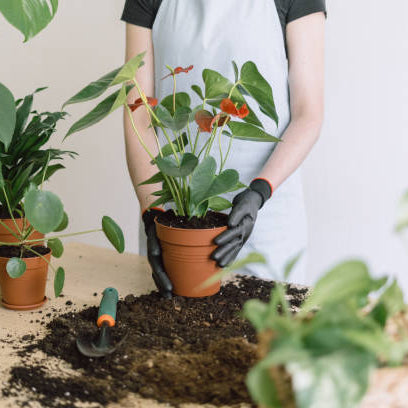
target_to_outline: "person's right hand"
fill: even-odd
[[[147,237],[147,248],[148,260],[152,269],[152,276],[158,290],[161,295],[166,298],[171,298],[172,294],[173,286],[169,278],[164,269],[162,258],[162,253],[160,243],[156,233],[156,228],[154,218],[163,212],[159,209],[153,208],[143,212],[142,219],[145,226],[145,230]]]

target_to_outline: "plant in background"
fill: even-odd
[[[61,267],[55,269],[51,263],[39,252],[38,247],[44,247],[44,242],[52,252],[52,256],[58,258],[62,256],[64,248],[61,239],[62,238],[95,232],[103,231],[106,236],[116,250],[121,254],[124,250],[124,238],[122,230],[110,217],[106,216],[102,217],[102,227],[97,229],[90,230],[73,233],[57,234],[66,228],[68,224],[68,219],[67,215],[64,211],[62,202],[55,194],[49,191],[44,191],[32,185],[25,195],[22,204],[25,217],[24,221],[29,221],[23,223],[23,228],[19,228],[16,223],[15,225],[18,232],[12,234],[16,238],[16,242],[0,242],[0,248],[9,247],[17,247],[19,250],[19,256],[11,256],[6,265],[6,270],[9,276],[14,279],[21,277],[26,272],[26,263],[24,259],[24,253],[30,253],[44,260],[51,268],[55,272],[54,283],[54,288],[55,296],[58,297],[62,291],[65,279],[65,270]],[[38,239],[28,239],[33,229],[35,229],[43,234],[55,233],[50,236]],[[47,173],[47,168],[45,168],[43,174],[44,178]],[[13,220],[15,224],[14,216]]]
[[[58,7],[58,0],[2,0],[0,3],[0,13],[4,16],[6,20],[23,34],[25,42],[32,38],[45,28],[49,24],[56,14]]]
[[[385,365],[399,365],[408,351],[408,330],[403,324],[399,325],[397,338],[387,334],[386,325],[391,319],[395,319],[398,325],[398,314],[406,308],[401,290],[395,281],[387,286],[387,278],[375,279],[370,276],[367,266],[362,261],[352,260],[338,265],[319,280],[298,314],[292,313],[286,300],[284,286],[279,284],[272,290],[270,304],[253,299],[244,305],[244,314],[258,331],[262,347],[263,358],[248,374],[247,385],[254,402],[270,408],[296,407],[301,408],[349,408],[356,407],[366,392],[371,371],[377,367]],[[377,291],[382,291],[375,301],[369,296]],[[291,262],[288,268],[287,275],[295,263]]]
[[[151,184],[162,183],[162,189],[153,193],[157,198],[151,207],[173,202],[176,215],[192,217],[205,217],[209,208],[219,212],[230,207],[231,203],[220,195],[245,187],[240,182],[238,172],[234,169],[224,169],[230,153],[233,139],[247,140],[261,142],[278,142],[279,139],[267,133],[262,124],[248,104],[245,97],[249,95],[264,113],[277,124],[278,118],[275,108],[271,87],[262,76],[253,62],[248,62],[243,65],[240,72],[234,62],[235,82],[231,82],[219,73],[209,69],[203,70],[204,92],[197,84],[190,87],[203,101],[197,106],[192,108],[189,94],[177,91],[177,74],[182,72],[187,73],[194,67],[168,67],[170,73],[162,79],[171,78],[173,81],[173,93],[160,101],[146,96],[135,78],[135,73],[143,64],[144,52],[132,59],[122,67],[93,82],[67,101],[65,105],[91,100],[101,95],[111,86],[122,85],[120,89],[113,93],[100,103],[89,113],[76,122],[68,131],[67,136],[84,129],[96,123],[118,108],[124,106],[129,116],[135,134],[151,159],[152,164],[158,167],[158,174],[141,184]],[[139,129],[133,119],[132,112],[141,106],[145,106],[150,115],[152,129],[161,128],[166,142],[162,146],[156,133],[157,147],[160,154],[154,155],[147,147]],[[132,87],[136,87],[141,97],[132,104],[127,104],[128,92]],[[210,155],[212,148],[217,143],[220,167],[217,168],[216,159]],[[227,151],[222,151],[221,140],[225,137],[230,137]],[[190,125],[193,121],[197,123],[197,131],[193,133]]]
[[[19,207],[25,192],[31,184],[38,186],[44,181],[49,179],[53,174],[64,167],[61,163],[54,163],[63,160],[65,156],[76,157],[75,152],[49,148],[43,148],[55,131],[57,123],[66,116],[66,112],[46,112],[40,113],[32,110],[34,94],[47,88],[39,88],[34,93],[16,101],[10,91],[0,83],[0,118],[0,143],[0,177],[3,186],[0,192],[0,203],[3,208],[13,212],[18,211],[21,218],[23,215]]]
[[[398,208],[397,219],[396,232],[400,233],[408,229],[408,190],[401,198],[399,202]]]

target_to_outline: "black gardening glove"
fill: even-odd
[[[144,212],[142,218],[145,226],[145,230],[147,237],[147,246],[148,260],[152,269],[152,276],[159,292],[164,298],[171,298],[172,294],[173,286],[164,269],[162,258],[162,253],[160,243],[157,236],[154,218],[163,212],[156,209],[151,209]]]
[[[216,237],[214,241],[218,248],[213,251],[211,258],[217,262],[218,266],[223,267],[227,266],[235,259],[252,232],[257,218],[257,214],[259,210],[270,197],[272,194],[272,188],[269,182],[263,179],[256,179],[251,182],[249,187],[234,198],[232,204],[232,209],[228,221],[228,229]]]

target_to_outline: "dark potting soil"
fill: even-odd
[[[182,403],[208,403],[216,405],[236,405],[242,403],[251,403],[245,384],[246,374],[257,359],[256,332],[241,316],[242,305],[249,299],[258,298],[264,301],[268,300],[273,283],[254,278],[240,277],[237,282],[225,284],[219,294],[208,298],[194,299],[179,297],[164,300],[156,292],[138,297],[129,295],[118,303],[117,323],[113,336],[116,344],[126,335],[126,339],[115,353],[101,359],[90,359],[83,356],[76,349],[75,340],[78,335],[88,335],[93,338],[97,335],[96,321],[98,308],[93,307],[74,313],[66,313],[55,318],[46,325],[49,331],[45,338],[27,345],[20,353],[24,363],[12,369],[10,382],[3,390],[3,396],[21,396],[22,389],[30,392],[29,400],[39,402],[43,408],[74,407],[79,401],[97,403],[101,406],[121,400],[130,392],[177,406]],[[38,350],[70,363],[78,375],[70,377],[66,375],[59,376],[58,369],[52,370],[43,363],[34,364],[28,358]],[[299,306],[306,296],[307,290],[288,285],[287,290],[292,306]]]
[[[16,257],[29,258],[37,257],[38,255],[30,251],[20,247],[21,246],[10,246],[2,245],[4,246],[0,246],[0,255],[1,257],[10,258]],[[42,246],[32,246],[33,250],[42,255],[47,255],[50,251],[50,249],[46,247]],[[21,256],[21,252],[22,250],[22,254]]]
[[[0,205],[0,219],[11,219],[10,214],[10,213],[7,207]],[[20,214],[16,211],[13,211],[13,216],[16,218],[21,218]],[[21,210],[21,207],[18,207],[19,210]]]
[[[186,216],[177,216],[173,210],[168,210],[156,218],[161,224],[172,227],[176,228],[193,229],[209,229],[226,226],[228,221],[228,217],[226,214],[210,211],[206,215],[204,218],[199,218],[195,216],[190,219]]]

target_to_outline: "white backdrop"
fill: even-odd
[[[377,274],[386,273],[397,274],[408,294],[408,250],[392,232],[396,202],[408,185],[408,29],[405,19],[408,11],[407,0],[395,0],[392,7],[384,7],[384,2],[377,0],[333,0],[328,2],[327,47],[326,118],[320,141],[303,167],[310,232],[309,274],[311,282],[329,266],[344,257],[357,256],[366,259]],[[61,2],[56,18],[47,29],[27,44],[23,44],[21,35],[0,18],[0,80],[18,97],[46,84],[50,89],[37,96],[36,108],[43,110],[58,110],[66,99],[90,81],[122,64],[124,52],[124,24],[119,20],[124,1],[100,0],[70,0]],[[108,119],[86,131],[72,136],[63,144],[63,148],[75,150],[81,155],[77,160],[66,160],[67,169],[54,177],[48,188],[60,195],[71,218],[69,231],[88,229],[98,225],[102,215],[109,214],[118,221],[124,230],[128,252],[136,252],[139,209],[127,172],[125,160],[121,113],[117,112]],[[76,106],[67,108],[73,116],[61,124],[52,145],[58,148],[69,125],[92,105]],[[74,239],[103,246],[109,245],[101,233]]]

